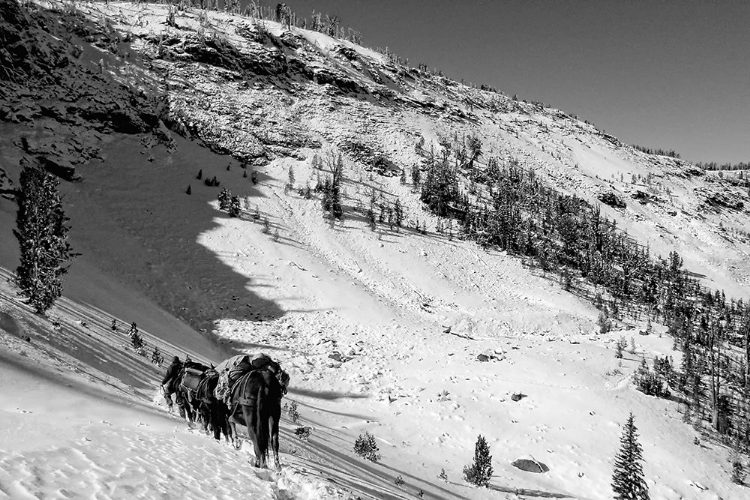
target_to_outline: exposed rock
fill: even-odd
[[[520,458],[510,464],[517,468],[528,472],[539,473],[545,473],[550,470],[547,465],[536,460],[533,457],[529,456],[528,457]]]
[[[75,167],[67,160],[55,157],[39,157],[38,159],[44,168],[50,173],[69,181],[81,181],[81,176],[76,174]]]
[[[709,195],[706,199],[706,203],[710,205],[715,206],[737,210],[742,210],[744,207],[744,202],[738,199],[732,194],[725,194],[716,192]]]
[[[644,204],[649,203],[647,202],[652,201],[652,196],[647,193],[643,191],[639,190],[638,189],[635,193],[631,194],[631,198],[632,198],[638,201],[639,203]]]
[[[609,190],[608,192],[600,194],[598,198],[601,202],[614,208],[622,209],[626,208],[625,202],[618,196]]]

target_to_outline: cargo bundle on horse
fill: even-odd
[[[188,419],[190,423],[194,422],[199,412],[200,400],[195,397],[198,386],[205,372],[209,370],[209,366],[193,361],[188,358],[184,364],[180,376],[180,382],[177,391],[183,404],[182,406],[187,414]]]
[[[203,429],[206,430],[210,427],[216,440],[220,440],[220,436],[222,431],[228,441],[232,436],[231,431],[228,421],[228,409],[225,403],[221,400],[217,399],[214,393],[219,380],[219,372],[215,369],[210,369],[204,373],[196,391],[196,398],[200,403],[199,410],[203,420]]]
[[[200,363],[192,361],[188,358],[184,363],[180,362],[179,357],[175,356],[166,373],[162,381],[162,387],[165,399],[170,410],[173,408],[172,395],[175,394],[175,401],[178,407],[180,416],[187,419],[191,424],[194,420],[194,414],[198,408],[199,401],[193,397],[204,372],[210,368]]]
[[[278,452],[278,443],[279,423],[281,412],[281,399],[286,392],[289,381],[289,375],[281,369],[280,365],[265,354],[260,354],[251,358],[245,355],[231,358],[218,366],[219,378],[215,395],[220,398],[225,396],[227,387],[229,388],[229,421],[231,425],[236,447],[242,446],[237,433],[236,424],[245,425],[249,437],[253,444],[256,460],[255,467],[267,467],[269,444],[273,449],[276,469],[280,467]]]

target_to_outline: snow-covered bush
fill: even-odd
[[[379,453],[379,449],[375,441],[374,436],[367,432],[363,435],[359,435],[354,444],[354,452],[358,455],[373,462],[378,462],[381,457]]]

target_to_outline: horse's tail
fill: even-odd
[[[268,459],[269,437],[268,413],[266,409],[266,403],[265,384],[260,384],[258,391],[256,403],[256,419],[255,432],[261,456],[266,460]]]

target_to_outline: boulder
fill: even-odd
[[[605,204],[614,208],[622,209],[626,208],[625,202],[619,197],[615,194],[611,192],[606,192],[598,196],[599,201]]]
[[[75,171],[75,167],[67,160],[56,157],[39,157],[38,159],[47,172],[69,181],[77,181],[81,180],[80,175],[77,175]]]
[[[529,455],[529,456],[520,458],[511,463],[515,467],[528,472],[539,473],[545,473],[549,471],[549,467],[545,464],[538,461]]]

